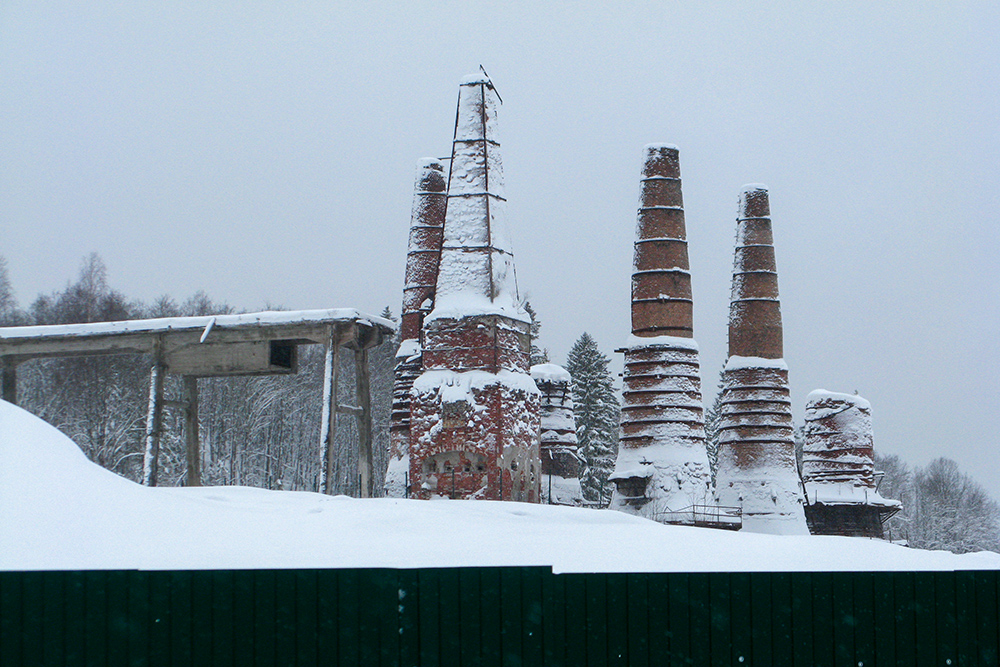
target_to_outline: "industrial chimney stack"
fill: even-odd
[[[729,325],[729,356],[723,375],[723,393],[719,424],[719,459],[716,485],[719,504],[724,505],[742,508],[743,528],[755,532],[786,534],[807,534],[802,495],[796,466],[787,367],[783,358],[782,324],[767,186],[746,185],[740,195]]]
[[[678,148],[664,143],[645,146],[632,282],[632,335],[625,350],[624,393],[619,451],[611,481],[616,484],[610,507],[669,522],[672,512],[708,502],[710,471],[705,444],[704,421],[699,371],[699,351],[693,337],[692,296],[678,154]]]
[[[446,176],[442,162],[434,158],[422,158],[417,165],[405,275],[400,328],[400,346],[397,352],[390,423],[390,460],[385,479],[386,494],[391,497],[405,496],[409,463],[410,409],[410,392],[413,382],[422,372],[422,361],[420,336],[424,318],[433,306],[441,248],[447,196]]]

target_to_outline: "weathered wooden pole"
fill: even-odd
[[[16,404],[16,364],[9,358],[4,358],[2,365],[2,389],[0,389],[0,397],[9,403]]]
[[[157,486],[159,444],[162,430],[164,376],[166,371],[162,358],[160,341],[155,341],[153,349],[153,363],[150,373],[150,385],[146,429],[146,441],[145,446],[142,483],[147,486]]]
[[[335,448],[335,440],[338,410],[337,391],[340,337],[339,332],[335,326],[330,326],[324,365],[323,402],[322,408],[321,445],[322,458],[321,467],[322,474],[320,488],[322,493],[332,495],[334,483],[333,474],[336,455]]]
[[[372,423],[368,353],[367,349],[355,350],[356,399],[360,409],[357,414],[359,457],[358,455],[359,487],[359,495],[363,498],[373,498],[373,473],[374,467],[372,437]]]
[[[183,376],[183,393],[185,424],[186,456],[187,464],[185,486],[201,486],[201,458],[199,434],[199,423],[198,384],[197,377],[191,376]]]

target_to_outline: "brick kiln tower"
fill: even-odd
[[[498,97],[489,78],[485,74],[468,77],[460,85],[440,261],[433,310],[423,319],[423,372],[412,385],[411,400],[409,481],[411,495],[422,498],[441,497],[538,501],[540,488],[539,429],[539,391],[529,375],[529,317],[518,298],[511,245],[506,234],[506,205],[497,131]]]
[[[783,359],[783,345],[779,295],[767,187],[760,185],[747,185],[740,194],[729,326],[729,356],[723,375],[723,393],[719,427],[717,494],[720,505],[742,507],[744,529],[756,532],[787,534],[807,534],[800,483],[796,467],[787,366]]]
[[[646,146],[635,244],[631,310],[632,334],[625,350],[624,393],[619,450],[615,469],[610,478],[616,485],[610,507],[664,520],[672,520],[665,514],[709,501],[710,469],[706,451],[698,349],[693,337],[692,296],[681,185],[678,148],[663,143]]]
[[[816,390],[808,395],[805,414],[805,443],[803,449],[802,474],[806,498],[805,515],[811,533],[883,538],[882,522],[902,508],[899,501],[882,498],[877,491],[874,470],[871,407],[869,402],[859,396]]]
[[[530,367],[531,376],[541,393],[540,414],[541,500],[550,504],[573,505],[582,505],[583,499],[580,477],[584,461],[579,454],[571,388],[571,376],[567,370],[555,364],[541,364]]]
[[[390,424],[390,458],[385,481],[386,494],[391,497],[405,496],[409,465],[410,411],[410,392],[413,382],[423,371],[420,336],[424,318],[432,309],[440,257],[447,196],[447,182],[442,162],[433,158],[424,158],[418,161],[414,192],[401,314],[400,335],[401,342],[397,353]]]

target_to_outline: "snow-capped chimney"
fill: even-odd
[[[767,187],[757,184],[745,186],[740,194],[729,326],[729,356],[723,375],[723,394],[719,422],[719,448],[716,484],[719,503],[725,506],[736,506],[742,508],[743,528],[748,531],[787,534],[807,534],[800,483],[795,461],[793,431],[787,367],[783,359],[780,307]]]
[[[544,503],[568,505],[582,505],[583,499],[580,476],[584,462],[578,451],[578,444],[571,387],[572,378],[567,370],[557,365],[548,363],[531,366],[531,376],[541,393],[540,416],[541,496]]]
[[[434,158],[423,158],[418,161],[415,181],[401,315],[400,346],[397,353],[390,423],[390,459],[385,482],[387,496],[402,497],[406,491],[410,414],[410,390],[415,379],[422,372],[420,337],[423,320],[433,305],[442,241],[443,226],[446,207],[446,178],[442,162]]]
[[[871,411],[870,403],[859,396],[817,390],[808,394],[805,412],[805,442],[803,447],[802,476],[806,497],[806,517],[811,533],[883,538],[882,517],[890,515],[900,510],[900,501],[883,499],[876,490]]]
[[[499,100],[491,80],[482,73],[464,79],[460,86],[441,253],[433,310],[424,319],[422,341],[423,372],[411,389],[410,495],[539,501],[540,478],[538,409],[539,393],[528,372],[530,318],[518,298],[511,248],[506,231],[506,202],[496,125]]]
[[[676,146],[652,143],[645,148],[632,282],[632,334],[625,352],[624,393],[619,451],[612,479],[616,486],[610,507],[669,522],[687,522],[691,519],[669,513],[709,501],[710,468],[705,447],[704,419],[700,384],[698,347],[693,339],[692,298],[678,153]]]

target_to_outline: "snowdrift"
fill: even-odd
[[[240,487],[145,488],[89,462],[77,446],[53,427],[9,403],[0,401],[0,570],[331,568],[399,568],[548,565],[558,572],[859,571],[1000,569],[1000,553],[958,554],[907,549],[880,541],[856,538],[757,535],[660,524],[618,512],[506,502],[458,501],[363,500],[300,492],[279,492]]]

